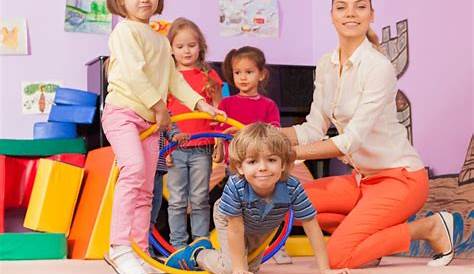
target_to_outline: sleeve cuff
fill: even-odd
[[[342,134],[343,135],[338,135],[331,138],[330,138],[339,150],[345,155],[349,154],[351,143],[348,139],[346,135]]]
[[[309,137],[305,132],[302,125],[296,125],[292,127],[295,129],[295,130],[298,142],[299,145],[303,145],[308,143],[310,142]]]
[[[148,89],[147,91],[139,95],[139,97],[140,99],[147,108],[150,109],[159,101],[163,98],[161,97],[160,93],[157,90],[153,89]]]

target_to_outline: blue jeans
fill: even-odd
[[[170,233],[170,242],[174,247],[178,249],[186,246],[189,236],[187,232],[187,208],[189,203],[192,209],[190,218],[191,222],[191,230],[193,239],[200,237],[209,237],[210,212],[209,197],[209,182],[212,165],[212,150],[204,146],[203,147],[185,148],[179,148],[172,153],[173,161],[173,166],[168,169],[168,186],[169,194],[168,209]]]

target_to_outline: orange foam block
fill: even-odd
[[[54,233],[63,233],[68,234],[72,220],[83,177],[84,169],[64,163],[46,159],[40,159],[30,200],[24,222],[25,227],[33,230]]]
[[[76,212],[68,239],[69,257],[76,259],[102,259],[104,255],[108,250],[110,230],[110,222],[112,209],[113,195],[113,190],[118,174],[117,168],[113,169],[115,155],[110,147],[97,149],[89,152],[86,160],[85,169],[86,174],[82,194]]]

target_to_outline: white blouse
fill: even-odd
[[[415,171],[424,167],[420,157],[408,141],[406,129],[398,121],[396,115],[396,76],[392,65],[386,57],[374,48],[366,38],[343,66],[342,74],[339,76],[339,50],[324,56],[317,66],[316,73],[315,89],[310,113],[303,124],[294,126],[299,144],[307,144],[324,138],[331,123],[337,128],[339,135],[331,138],[340,151],[345,155],[343,161],[352,165],[357,172],[364,176],[370,176],[382,170],[392,168],[405,168],[409,171]]]

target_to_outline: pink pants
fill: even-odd
[[[429,186],[427,172],[423,170],[409,172],[404,169],[399,168],[386,170],[361,181],[360,186],[358,186],[354,175],[340,176],[323,178],[304,185],[305,190],[318,212],[317,219],[323,229],[332,233],[327,248],[331,268],[356,268],[380,257],[409,250],[411,238],[406,220],[421,208],[427,199]]]
[[[115,187],[112,212],[110,239],[110,245],[130,245],[131,238],[145,251],[148,246],[148,234],[150,222],[151,206],[153,195],[153,186],[154,178],[158,156],[158,134],[153,134],[145,140],[140,141],[139,134],[152,125],[130,109],[106,105],[103,113],[102,124],[105,134],[115,154],[120,173]]]

